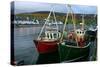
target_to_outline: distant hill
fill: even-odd
[[[38,12],[34,12],[26,13],[16,14],[15,17],[19,17],[24,20],[26,20],[27,17],[29,17],[29,19],[35,19],[33,18],[40,20],[46,19],[48,16],[50,12],[48,11],[42,11]],[[95,20],[94,18],[94,14],[86,14],[84,15],[85,17],[84,16],[86,23],[89,22],[89,23],[94,22],[96,22],[97,18],[97,14]],[[64,13],[55,12],[56,18],[56,19],[61,21],[64,22],[65,20],[66,14]],[[82,21],[82,14],[75,14],[76,22],[79,23]],[[70,14],[69,18],[69,22],[72,22],[72,18]],[[53,14],[52,12],[50,19],[52,19],[53,18],[54,20]]]
[[[48,16],[50,12],[48,11],[41,11],[39,12],[34,12],[26,13],[16,14],[16,16],[18,16],[21,17],[19,16],[23,17],[27,17],[39,19],[46,19]],[[64,18],[66,14],[64,13],[55,12],[56,18],[60,19],[64,19]],[[53,16],[53,13],[51,13],[51,18],[55,18]]]

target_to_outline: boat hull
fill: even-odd
[[[68,62],[80,60],[80,61],[85,60],[87,60],[89,53],[89,46],[88,46],[84,48],[78,48],[70,47],[65,45],[59,44],[58,46],[59,50],[58,48],[60,56],[60,62],[66,62],[64,61]],[[83,58],[85,59],[82,59]]]
[[[60,42],[58,40],[52,41],[46,41],[38,40],[34,40],[34,42],[38,51],[41,55],[43,53],[48,53],[52,52],[57,51],[58,47],[57,43]]]

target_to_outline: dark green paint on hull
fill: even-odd
[[[86,57],[87,58],[88,58],[89,52],[89,46],[88,46],[84,48],[76,48],[64,45],[60,44],[59,43],[59,48],[58,46],[59,50],[58,48],[60,57],[60,62],[66,62],[64,61],[69,62],[76,61],[80,59],[80,61],[84,60],[81,58],[85,58],[83,59],[87,61]]]

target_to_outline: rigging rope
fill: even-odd
[[[84,19],[84,15],[82,15],[82,30],[84,30],[84,26],[85,20]]]
[[[58,27],[56,18],[53,8],[50,10],[50,12],[42,28],[38,37],[38,39],[39,39],[42,33],[44,28],[45,28],[45,26],[47,23],[50,17],[52,12],[53,12],[55,23],[56,21],[57,31],[58,33]]]
[[[67,12],[66,17],[64,24],[63,30],[60,40],[60,42],[62,42],[64,35],[64,33],[66,26],[68,20],[69,12],[68,14]]]
[[[50,18],[51,13],[51,9],[50,12],[42,28],[38,37],[38,39],[39,39],[42,33],[44,28],[47,23],[49,18]]]
[[[76,32],[76,24],[75,15],[72,14],[74,13],[72,9],[71,10],[71,5],[68,5],[69,8],[71,13],[73,25],[74,25],[74,32],[75,34]],[[75,39],[78,47],[78,43],[77,39],[76,34],[75,35]]]
[[[58,31],[58,27],[56,17],[54,12],[53,10],[54,19],[56,23],[57,29],[57,33]]]
[[[60,41],[62,42],[64,35],[64,33],[66,26],[68,20],[67,17],[68,19],[68,14],[67,14],[65,22],[64,21],[64,26],[62,35]]]

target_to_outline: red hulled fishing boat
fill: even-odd
[[[59,43],[59,41],[61,34],[58,30],[58,25],[56,20],[55,13],[52,11],[51,13],[51,10],[43,26],[37,39],[35,40],[34,41],[34,42],[39,53],[48,53],[52,52],[57,51],[58,47],[57,43]],[[55,23],[57,24],[53,25],[55,24],[52,25],[50,18],[51,14],[52,13],[53,13],[54,19],[53,18],[54,22]]]

